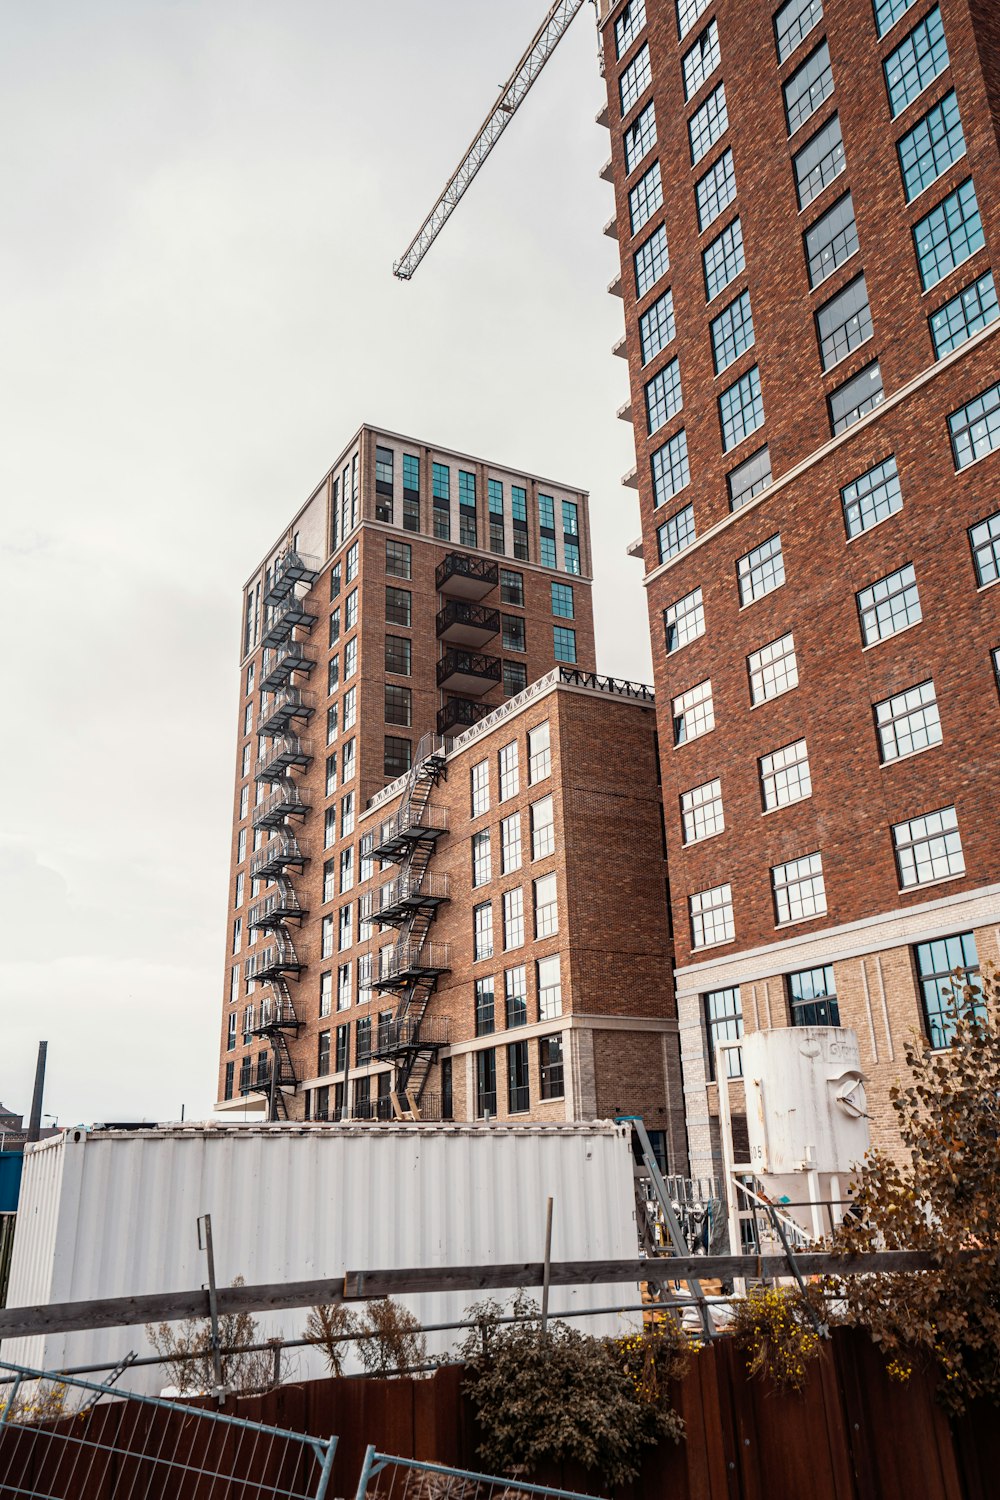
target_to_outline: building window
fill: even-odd
[[[528,1023],[526,970],[524,964],[505,971],[504,977],[505,993],[505,1021],[508,1029],[524,1026]]]
[[[693,505],[688,505],[662,523],[657,530],[658,557],[661,563],[676,555],[692,544],[696,537]]]
[[[341,836],[345,837],[354,831],[355,821],[355,813],[354,792],[347,792],[341,799]]]
[[[793,1026],[839,1026],[840,1022],[833,967],[828,965],[807,970],[790,973],[787,977],[790,1012]]]
[[[961,290],[930,317],[929,324],[936,357],[940,359],[994,321],[1000,314],[997,295],[992,272],[988,271],[975,281]]]
[[[955,808],[950,806],[892,826],[894,848],[901,889],[908,889],[964,873],[965,865]]]
[[[922,619],[922,613],[913,565],[908,564],[894,573],[880,579],[856,595],[862,638],[866,647],[892,636]]]
[[[492,957],[493,951],[492,903],[487,901],[476,905],[473,910],[474,924],[474,960],[479,961]]]
[[[716,1079],[716,1046],[719,1042],[739,1040],[744,1034],[740,991],[738,987],[707,992],[704,996],[705,1021],[710,1079]],[[734,1049],[725,1053],[727,1077],[732,1078],[742,1077],[742,1051]]]
[[[344,680],[349,680],[355,673],[357,669],[358,651],[358,638],[354,637],[346,643],[344,650]]]
[[[321,958],[325,959],[331,957],[334,951],[334,915],[327,915],[322,918],[321,931]]]
[[[232,953],[236,954],[241,951],[242,943],[242,919],[238,917],[234,920],[232,932]]]
[[[249,785],[244,785],[240,791],[240,804],[239,819],[246,819],[249,809]]]
[[[523,617],[503,614],[502,619],[502,646],[505,651],[525,651],[525,622]]]
[[[234,1062],[227,1062],[225,1066],[224,1083],[224,1099],[229,1100],[233,1098],[234,1090],[235,1066]]]
[[[918,752],[940,743],[943,737],[933,680],[929,680],[873,705],[882,762],[887,763]]]
[[[475,980],[475,1036],[491,1035],[495,1030],[495,993],[493,976]]]
[[[504,569],[500,569],[500,599],[502,603],[519,607],[524,607],[524,592],[523,575],[519,572]]]
[[[503,663],[503,689],[504,697],[509,699],[524,691],[527,685],[527,670],[524,663],[505,661]]]
[[[409,738],[387,735],[384,739],[384,775],[393,780],[405,774],[412,768],[412,743]]]
[[[529,786],[549,776],[551,768],[550,739],[550,722],[546,720],[528,731],[529,775]]]
[[[415,532],[420,531],[420,461],[417,455],[403,454],[403,525],[405,529]]]
[[[712,301],[716,295],[732,282],[745,267],[745,259],[741,221],[738,217],[706,247],[702,257],[707,301]]]
[[[356,1062],[359,1067],[371,1059],[371,1017],[357,1019],[356,1026]],[[368,1080],[358,1080],[359,1084],[368,1082]]]
[[[792,135],[810,118],[833,91],[834,85],[828,46],[825,39],[789,78],[783,88],[783,94],[788,134]]]
[[[518,887],[504,893],[502,898],[503,944],[505,951],[522,946],[524,942],[524,917],[522,888]]]
[[[492,877],[491,844],[491,832],[487,829],[476,833],[472,837],[472,855],[473,887],[477,887],[489,882]]]
[[[410,592],[391,586],[386,586],[386,623],[411,628],[411,610],[412,596]]]
[[[533,882],[534,916],[535,940],[554,935],[558,930],[557,874],[553,873],[537,878]]]
[[[412,669],[412,643],[409,638],[387,635],[385,639],[385,648],[384,663],[386,672],[395,675],[410,676]]]
[[[841,489],[841,498],[848,538],[864,532],[901,509],[902,498],[895,456],[891,456]]]
[[[231,1012],[228,1017],[227,1026],[227,1051],[235,1050],[237,1043],[237,1016],[235,1012]]]
[[[524,487],[511,485],[511,505],[513,536],[513,554],[515,558],[528,561],[529,553],[526,491]]]
[[[476,481],[474,473],[459,470],[459,502],[460,542],[462,546],[474,547],[478,546],[477,529],[476,496]]]
[[[627,50],[646,24],[645,0],[629,0],[615,20],[615,29],[616,56],[619,60]]]
[[[711,0],[676,0],[677,6],[678,33],[679,41],[683,39],[709,4]]]
[[[949,55],[939,8],[935,7],[910,31],[899,45],[885,60],[883,66],[891,116],[898,116],[949,64]]]
[[[684,844],[690,844],[724,831],[724,818],[720,779],[716,779],[682,793],[680,799],[681,816]]]
[[[490,551],[501,555],[506,551],[504,523],[504,508],[503,485],[501,481],[490,478],[487,483]]]
[[[760,758],[759,763],[759,773],[763,806],[766,812],[810,797],[812,789],[806,739],[801,739]]]
[[[560,663],[575,664],[577,659],[576,632],[574,628],[555,626],[553,630],[554,653],[556,661]]]
[[[966,148],[955,92],[951,90],[896,144],[906,199],[910,202],[946,171],[951,164],[965,154]]]
[[[825,371],[831,369],[853,350],[872,336],[873,326],[865,278],[861,274],[851,282],[820,308],[816,315],[816,322],[821,362]]]
[[[352,966],[349,962],[338,965],[337,974],[337,1008],[338,1012],[349,1009],[352,1002]],[[324,979],[329,979],[332,991],[332,973],[324,976]]]
[[[496,1063],[495,1049],[489,1048],[476,1053],[476,1118],[494,1118],[497,1112]]]
[[[821,0],[788,0],[774,15],[775,38],[778,61],[782,63],[791,56],[805,36],[809,34],[822,18],[823,10]]]
[[[551,602],[553,615],[562,618],[573,619],[575,614],[574,605],[574,595],[572,586],[553,582],[551,586]]]
[[[439,540],[449,540],[451,535],[450,512],[450,468],[446,465],[434,462],[432,466],[432,486],[433,536]]]
[[[772,478],[769,450],[767,444],[727,474],[727,486],[729,497],[730,510],[735,511],[769,486]]]
[[[875,360],[835,390],[828,398],[828,405],[832,430],[835,435],[843,431],[881,403],[883,396],[883,386],[879,364]]]
[[[663,194],[659,160],[656,161],[629,192],[628,199],[631,234],[635,235],[663,204]]]
[[[916,0],[873,0],[877,33],[880,38],[886,34],[895,24],[901,16],[907,12]]]
[[[927,1034],[932,1048],[945,1048],[952,1044],[957,1019],[955,1003],[957,989],[964,985],[974,983],[979,973],[979,963],[974,933],[965,932],[915,946],[915,955]],[[977,1002],[975,1006],[976,1014],[982,1019],[985,1015],[985,1008]]]
[[[738,585],[741,606],[745,606],[776,589],[786,581],[780,534],[776,534],[739,559],[737,565]]]
[[[560,958],[558,953],[538,960],[536,964],[536,980],[538,1000],[538,1019],[543,1021],[553,1019],[562,1014],[562,1003]]]
[[[641,316],[639,326],[643,365],[649,363],[675,336],[672,292],[668,288],[647,311]]]
[[[336,792],[338,784],[337,763],[337,751],[335,750],[326,757],[325,774],[325,795],[330,796]]]
[[[689,909],[693,946],[699,948],[732,941],[735,934],[731,884],[726,884],[696,893],[689,896]]]
[[[338,945],[340,951],[345,951],[353,945],[353,904],[348,904],[340,908],[339,917],[339,924]]]
[[[521,868],[521,832],[520,813],[514,813],[501,820],[501,858],[502,874],[508,874]]]
[[[715,725],[714,708],[711,681],[707,679],[672,700],[672,712],[674,745],[679,746],[711,731]]]
[[[953,413],[947,418],[956,471],[961,469],[1000,447],[1000,382]]]
[[[561,1034],[539,1038],[539,1055],[540,1095],[543,1100],[560,1099],[564,1097],[563,1039]]]
[[[715,221],[736,198],[736,185],[732,149],[727,149],[702,178],[696,183],[695,190],[699,232],[703,232]]]
[[[626,175],[631,173],[655,145],[657,137],[654,102],[650,101],[633,123],[624,133],[623,142],[626,167]]]
[[[699,90],[703,84],[719,65],[721,56],[717,24],[713,19],[709,25],[699,36],[693,45],[685,54],[682,60],[682,69],[685,92],[685,101],[689,101]]]
[[[641,299],[669,268],[669,256],[665,226],[660,225],[633,256],[637,299]]]
[[[347,595],[344,606],[344,613],[345,619],[344,628],[347,633],[357,625],[358,613],[358,590],[354,589]]]
[[[411,690],[407,687],[387,682],[384,686],[384,715],[387,723],[409,727],[412,721],[412,699]]]
[[[487,760],[478,763],[471,768],[470,773],[471,795],[471,814],[474,819],[489,810],[489,762]]]
[[[666,608],[663,613],[666,648],[668,654],[675,652],[692,640],[706,633],[702,589],[698,588]]]
[[[359,955],[357,962],[358,994],[358,1004],[370,1004],[372,997],[373,956],[371,952]]]
[[[554,498],[539,492],[538,500],[540,559],[543,566],[555,568],[557,564],[555,534]]]
[[[323,848],[329,848],[337,842],[337,810],[335,804],[324,811],[324,833]]]
[[[755,339],[749,293],[744,292],[724,309],[710,324],[710,333],[716,374],[720,373],[752,346]]]
[[[339,885],[341,894],[349,892],[354,886],[354,853],[353,844],[341,850],[340,854]]]
[[[827,185],[845,169],[845,158],[839,117],[835,114],[805,145],[793,158],[793,169],[799,206],[801,210],[812,202]]]
[[[970,177],[918,222],[912,230],[923,290],[930,289],[984,245],[985,241],[974,185]]]
[[[409,580],[412,576],[412,548],[410,544],[388,539],[386,543],[386,576]]]
[[[317,1039],[317,1075],[326,1077],[330,1072],[331,1040],[329,1029],[319,1032]]]
[[[648,44],[644,44],[632,61],[622,72],[619,79],[619,88],[621,113],[624,118],[651,82],[651,68]]]
[[[507,1045],[508,1086],[508,1111],[510,1115],[526,1112],[530,1109],[530,1100],[528,1062],[528,1041],[518,1041]]]
[[[329,696],[336,692],[339,686],[339,672],[340,660],[339,655],[335,655],[328,663],[327,695]]]
[[[338,643],[341,633],[341,611],[339,605],[331,613],[329,620],[329,639],[328,644],[331,649]]]
[[[374,872],[374,862],[372,852],[374,845],[374,833],[365,833],[361,838],[359,846],[360,866],[359,878],[362,882],[371,878]]]
[[[771,876],[776,918],[778,924],[805,920],[825,913],[827,909],[821,854],[816,853],[772,867]]]
[[[805,232],[804,243],[810,287],[816,288],[855,253],[859,247],[852,196],[849,191],[835,203]]]
[[[796,687],[798,683],[797,659],[795,654],[793,634],[789,633],[750,654],[747,658],[751,703],[755,705],[774,698]]]
[[[349,1024],[342,1024],[337,1027],[335,1032],[334,1063],[333,1071],[339,1073],[345,1072],[348,1067],[349,1035]]]
[[[970,529],[969,534],[977,580],[980,587],[993,583],[1000,577],[1000,511],[994,514]]]
[[[502,802],[516,796],[519,790],[519,767],[518,746],[516,741],[500,748],[498,755],[499,791],[499,800]]]
[[[350,583],[357,577],[359,565],[359,545],[356,541],[349,549],[346,556],[345,571],[345,582]]]
[[[653,434],[682,408],[683,402],[678,359],[673,359],[645,386],[645,399],[648,433]]]
[[[688,129],[691,163],[695,166],[728,129],[728,114],[724,82],[720,83],[697,110],[688,122]]]
[[[754,366],[718,397],[718,404],[723,448],[726,452],[738,445],[764,423],[764,413],[758,366]]]
[[[354,774],[356,741],[352,738],[344,743],[342,750],[342,781],[345,783],[352,779]]]
[[[533,860],[541,859],[553,853],[555,848],[553,798],[549,795],[530,805],[530,822]]]
[[[658,507],[665,503],[688,484],[690,477],[686,431],[682,428],[651,456],[651,469],[654,492],[654,504]]]

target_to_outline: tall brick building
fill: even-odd
[[[948,1045],[947,973],[997,960],[1000,899],[996,835],[1000,769],[996,730],[1000,660],[1000,395],[994,263],[1000,254],[1000,9],[984,0],[600,0],[612,156],[602,175],[614,183],[621,271],[609,290],[623,298],[631,398],[620,414],[634,423],[644,569],[652,634],[684,1078],[693,1172],[718,1166],[712,1042],[754,1027],[838,1021],[858,1030],[876,1138],[891,1139],[887,1095],[911,1033]]]
[[[365,426],[353,439],[245,586],[229,926],[221,1043],[219,1108],[262,1108],[299,1118],[392,1118],[401,1113],[464,1118],[571,1118],[640,1109],[681,1167],[684,1149],[652,692],[595,677],[587,495],[578,490]]]

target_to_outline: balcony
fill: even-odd
[[[377,842],[372,852],[375,857],[396,859],[408,846],[427,840],[434,841],[448,830],[447,808],[428,805],[421,809],[406,805],[382,824]]]
[[[449,697],[444,705],[437,713],[436,726],[439,734],[449,736],[457,730],[463,730],[476,724],[483,716],[491,711],[490,706],[468,699]]]
[[[481,600],[497,586],[499,581],[499,565],[495,562],[460,552],[449,552],[437,567],[435,575],[436,588],[443,594],[468,600]]]
[[[281,882],[277,890],[270,893],[250,908],[247,923],[248,929],[264,931],[281,929],[288,920],[303,918],[307,914],[293,888],[286,882]]]
[[[432,911],[449,899],[447,875],[425,871],[420,874],[415,873],[403,874],[380,889],[379,921],[390,924],[405,921],[415,912]]]
[[[394,1017],[388,1020],[380,1021],[377,1028],[376,1043],[373,1055],[380,1060],[423,1051],[435,1051],[447,1045],[449,1040],[449,1017],[439,1017],[418,1019],[414,1017]]]
[[[258,758],[255,768],[255,780],[259,782],[277,782],[283,779],[290,768],[307,766],[312,758],[295,735],[287,735],[273,741],[268,751]]]
[[[286,937],[250,954],[245,961],[245,978],[254,981],[280,979],[288,975],[297,976],[304,966],[297,956],[290,940]]]
[[[288,638],[295,625],[310,629],[318,617],[306,609],[304,600],[292,593],[269,609],[266,625],[261,637],[261,643],[264,647],[272,648]]]
[[[448,944],[426,942],[422,944],[402,942],[391,949],[383,971],[374,981],[373,987],[377,989],[394,989],[412,980],[436,977],[449,971],[450,961]]]
[[[284,996],[270,995],[264,997],[260,1003],[260,1013],[252,1029],[252,1035],[260,1035],[277,1030],[297,1030],[299,1023],[290,999]]]
[[[259,686],[262,691],[273,691],[287,683],[293,672],[310,672],[316,663],[308,654],[307,643],[289,637],[277,646],[264,652],[262,674]]]
[[[502,664],[500,658],[461,650],[448,650],[437,664],[436,675],[438,688],[445,692],[457,691],[481,696],[502,681]]]
[[[290,833],[270,839],[267,844],[252,854],[250,870],[253,879],[263,878],[270,879],[283,873],[289,866],[301,869],[305,862],[305,857],[300,850],[296,840]]]
[[[298,583],[302,582],[310,586],[314,583],[319,571],[319,560],[299,553],[297,549],[290,547],[275,560],[270,581],[264,596],[264,604],[273,605],[286,597]]]
[[[295,719],[307,722],[315,710],[303,699],[301,688],[294,686],[286,686],[275,693],[269,707],[262,712],[257,727],[258,735],[276,736],[286,730]]]
[[[436,631],[438,639],[448,644],[470,647],[480,647],[499,633],[501,625],[500,610],[458,599],[450,599],[438,613],[436,619]]]
[[[293,816],[304,817],[310,809],[310,804],[303,800],[298,786],[290,780],[284,780],[279,784],[277,789],[254,807],[252,815],[252,824],[254,828],[274,829],[280,827],[286,818]]]

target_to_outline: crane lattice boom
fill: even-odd
[[[393,266],[393,274],[401,280],[409,280],[466,191],[583,4],[585,0],[556,0],[474,138],[466,153],[416,235],[402,256]]]

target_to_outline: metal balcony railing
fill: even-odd
[[[296,954],[291,941],[287,941],[271,944],[248,956],[245,961],[245,976],[247,980],[259,980],[278,977],[285,974],[298,973],[303,966]]]
[[[306,861],[295,839],[290,833],[272,839],[260,849],[254,852],[251,857],[251,877],[257,878],[280,873],[287,867],[294,866],[301,867]]]
[[[247,922],[248,928],[266,930],[271,929],[292,918],[301,918],[306,914],[294,889],[286,882],[282,882],[282,889],[271,892],[250,908]]]
[[[306,721],[312,716],[314,709],[305,701],[301,689],[296,686],[286,686],[275,692],[270,703],[260,716],[257,727],[258,736],[273,736],[281,732],[296,718]]]
[[[375,988],[391,986],[408,977],[440,974],[448,971],[450,962],[448,943],[417,943],[403,942],[395,945],[383,961],[383,968],[374,983]]]
[[[301,553],[296,549],[290,547],[276,559],[272,570],[270,582],[264,596],[264,603],[271,605],[283,599],[300,582],[311,586],[319,573],[319,559]]]
[[[437,711],[436,726],[439,734],[449,735],[456,729],[465,729],[474,725],[486,714],[491,711],[490,706],[468,699],[449,697],[442,708]]]
[[[461,599],[450,599],[436,616],[436,632],[439,639],[443,638],[469,645],[480,645],[500,632],[501,620],[500,610]]]
[[[435,573],[435,583],[438,590],[472,598],[482,598],[498,585],[499,579],[499,567],[496,562],[462,552],[449,552],[438,566]]]
[[[442,689],[450,685],[464,686],[467,691],[485,691],[502,680],[502,663],[500,658],[476,652],[461,650],[447,650],[437,664],[436,671],[437,686]]]
[[[253,1029],[253,1034],[258,1035],[275,1029],[296,1029],[299,1024],[292,1002],[286,997],[272,996],[261,999],[260,1012]]]
[[[266,647],[273,647],[288,637],[294,627],[299,626],[310,630],[318,617],[306,607],[304,600],[294,593],[290,594],[273,605],[268,611],[264,630],[261,637],[261,644]]]
[[[379,915],[398,909],[436,905],[448,899],[448,874],[432,874],[428,869],[420,873],[405,873],[380,888],[379,897]]]
[[[309,655],[307,643],[289,637],[273,648],[266,650],[263,655],[262,673],[259,685],[262,691],[272,691],[286,683],[293,672],[309,673],[315,665],[315,659]]]
[[[377,1057],[395,1056],[400,1053],[434,1050],[447,1045],[449,1040],[449,1017],[419,1018],[403,1017],[382,1021],[378,1025],[374,1052]]]
[[[286,817],[298,815],[303,816],[310,810],[310,805],[303,799],[298,786],[290,781],[285,781],[273,792],[253,807],[252,822],[254,828],[278,827]]]
[[[350,1118],[354,1120],[383,1121],[391,1121],[396,1117],[391,1098],[383,1097],[373,1099],[356,1101],[351,1108]]]
[[[258,758],[254,772],[255,780],[275,782],[283,778],[291,767],[306,767],[313,757],[296,735],[284,735],[274,740],[267,751]]]
[[[416,842],[423,838],[435,838],[448,829],[448,816],[446,807],[428,804],[422,808],[418,806],[405,806],[381,824],[377,842],[373,852],[376,856],[389,857],[409,843]]]

